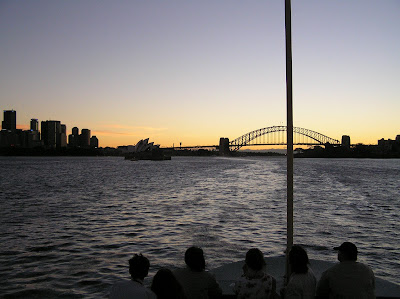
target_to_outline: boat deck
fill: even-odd
[[[230,298],[235,298],[232,289],[232,285],[242,274],[242,266],[244,265],[244,261],[241,261],[228,264],[212,270],[223,291],[223,298],[227,299]],[[280,290],[283,286],[283,282],[285,267],[285,256],[276,256],[274,257],[269,257],[265,258],[267,266],[267,272],[276,278],[277,282],[277,289]],[[400,286],[396,284],[386,281],[376,276],[376,294],[377,298],[400,298]],[[335,264],[336,263],[310,259],[310,266],[318,280],[321,276],[323,272]]]

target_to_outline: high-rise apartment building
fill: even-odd
[[[41,121],[41,140],[43,144],[43,146],[47,146],[47,121]]]
[[[80,141],[80,146],[83,147],[89,147],[90,145],[90,139],[91,131],[88,129],[83,129],[81,130]]]
[[[30,121],[30,129],[28,130],[16,129],[16,110],[4,110],[4,118],[0,132],[0,148],[10,147],[21,148],[29,148],[44,147],[50,149],[58,149],[67,147],[67,127],[59,121],[53,120],[41,121],[39,132],[39,123],[38,119],[32,118]],[[72,147],[82,147],[87,148],[91,147],[96,148],[98,147],[98,140],[96,136],[91,137],[91,131],[83,128],[80,135],[78,127],[72,127],[72,133],[68,137],[68,144]]]
[[[72,135],[77,136],[79,136],[79,129],[77,127],[73,127],[72,130]]]
[[[41,124],[41,134],[43,143],[45,147],[52,148],[56,148],[65,147],[66,145],[66,126],[61,124],[60,121],[57,121],[50,120],[46,121],[42,121]]]
[[[61,124],[60,140],[60,144],[59,147],[67,147],[67,141],[66,126],[65,124]]]
[[[30,124],[30,130],[24,131],[23,132],[23,139],[22,146],[26,148],[30,148],[37,147],[41,146],[40,136],[39,129],[39,124],[37,119],[31,119]]]
[[[72,130],[72,134],[68,135],[68,145],[71,147],[78,147],[79,145],[79,129],[77,127],[73,127]]]
[[[350,136],[347,135],[343,135],[342,138],[342,146],[349,148],[350,148]]]
[[[41,125],[42,131],[42,139],[45,147],[52,148],[56,148],[57,146],[57,138],[61,132],[61,125],[60,121],[55,121],[50,120],[46,121],[42,121]]]
[[[30,130],[34,131],[38,131],[38,119],[31,119],[30,124]]]
[[[92,136],[90,139],[90,147],[93,148],[98,148],[99,146],[99,142],[97,137],[96,136]]]
[[[16,131],[16,111],[14,110],[4,110],[4,117],[2,123],[2,129],[5,130],[9,130],[13,132]]]

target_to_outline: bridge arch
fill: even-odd
[[[287,126],[272,126],[252,131],[241,136],[233,140],[229,143],[229,147],[230,147],[232,151],[237,151],[242,147],[247,145],[253,140],[267,134],[272,133],[278,132],[287,131]],[[293,127],[293,133],[297,133],[297,134],[306,136],[316,141],[316,145],[317,144],[323,145],[328,143],[337,145],[340,144],[340,141],[329,137],[320,133],[308,129],[297,127]]]

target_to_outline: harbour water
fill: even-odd
[[[0,157],[0,294],[5,297],[68,298],[93,298],[106,297],[110,286],[116,281],[129,277],[127,261],[134,253],[141,252],[151,260],[151,270],[147,283],[160,267],[174,268],[183,266],[183,256],[187,246],[196,245],[204,248],[208,269],[244,259],[245,252],[250,248],[258,247],[268,256],[282,255],[286,245],[286,159],[281,157],[224,158],[218,157],[173,157],[171,161],[128,161],[118,157]],[[399,285],[400,250],[400,160],[346,159],[294,159],[295,243],[303,245],[311,258],[335,262],[337,254],[331,249],[344,241],[353,241],[359,247],[359,260],[371,266],[377,276]]]

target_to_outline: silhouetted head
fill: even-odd
[[[188,248],[185,253],[185,262],[187,265],[191,270],[199,272],[204,270],[205,268],[205,261],[202,248],[197,247],[192,247]]]
[[[309,261],[307,253],[301,246],[295,245],[294,245],[290,251],[289,254],[289,262],[291,266],[292,271],[295,273],[307,273],[308,271],[308,267]]]
[[[152,282],[151,289],[157,296],[157,299],[173,299],[178,298],[183,291],[181,286],[173,274],[171,270],[163,268],[158,271],[154,277]]]
[[[129,272],[133,280],[134,279],[139,279],[143,280],[148,274],[149,266],[150,268],[150,263],[148,259],[141,254],[137,255],[136,253],[129,261]]]
[[[338,259],[340,262],[345,261],[356,261],[358,252],[356,245],[350,242],[344,242],[338,247],[334,247],[334,250],[338,250]]]
[[[263,254],[259,249],[255,248],[251,249],[246,253],[246,255],[245,262],[248,267],[253,270],[256,271],[262,270],[265,265],[266,265]]]

